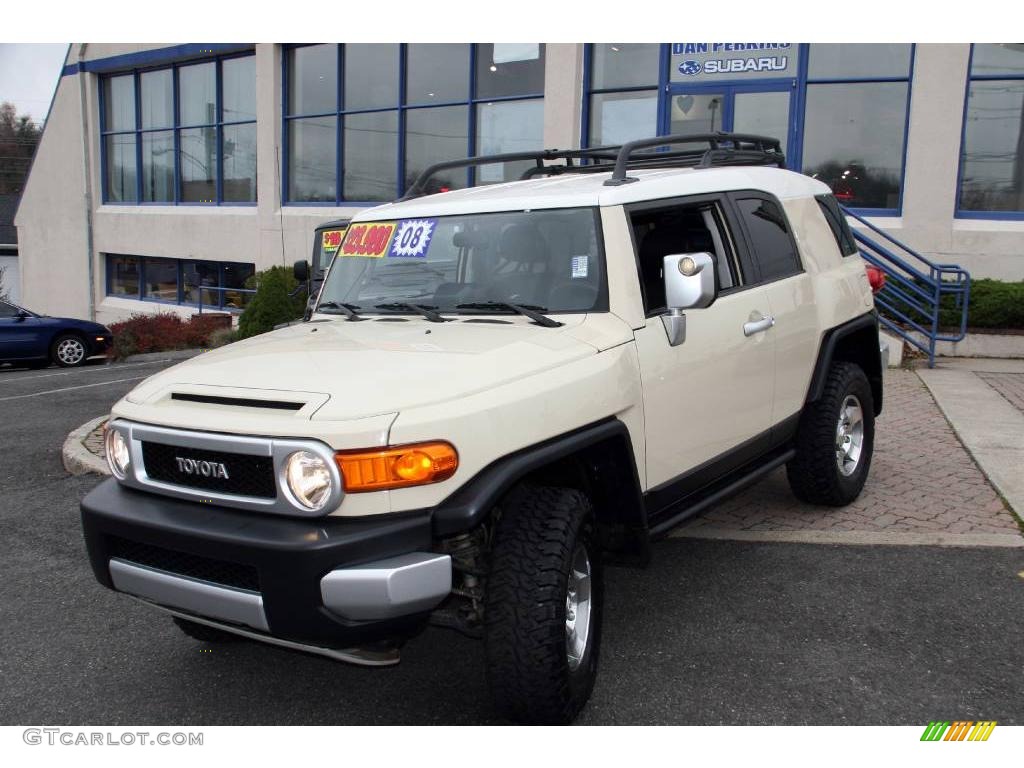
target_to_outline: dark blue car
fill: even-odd
[[[81,366],[89,357],[105,354],[110,347],[112,340],[112,333],[108,328],[95,322],[39,315],[7,302],[0,301],[0,363],[24,364],[33,367],[47,367],[51,362],[63,367]]]

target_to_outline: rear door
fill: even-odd
[[[648,484],[653,512],[755,456],[770,427],[773,383],[774,344],[770,331],[752,331],[750,324],[770,314],[767,294],[751,264],[741,260],[735,233],[736,222],[728,201],[722,196],[701,196],[629,207],[647,319],[644,327],[635,332],[643,388]],[[670,347],[661,316],[666,311],[661,263],[665,255],[702,251],[714,254],[720,295],[710,307],[686,311],[686,337],[682,344]]]
[[[788,427],[795,427],[795,421],[803,407],[818,346],[818,312],[815,305],[812,278],[806,271],[799,255],[793,228],[781,203],[769,194],[757,192],[741,192],[730,195],[740,221],[749,256],[756,264],[774,323],[771,333],[774,337],[774,398],[771,420],[773,426],[788,423]]]

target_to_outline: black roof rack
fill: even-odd
[[[722,132],[702,134],[683,134],[655,137],[621,144],[574,150],[545,150],[472,157],[433,164],[420,174],[401,200],[407,200],[428,194],[428,182],[437,173],[446,170],[517,161],[534,161],[535,165],[529,168],[522,174],[521,179],[528,179],[538,175],[559,175],[565,173],[591,173],[613,171],[605,185],[615,186],[639,180],[626,174],[628,169],[680,167],[708,168],[714,166],[747,165],[770,165],[785,169],[785,159],[779,140],[770,137]],[[705,143],[707,148],[667,150],[670,145]],[[564,160],[565,164],[547,165],[545,161]],[[652,148],[657,151],[637,152]],[[588,161],[580,165],[574,161]]]

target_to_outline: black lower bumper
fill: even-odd
[[[344,647],[409,636],[424,624],[424,615],[364,623],[349,622],[323,608],[319,580],[333,569],[431,549],[431,523],[429,510],[396,517],[354,520],[328,517],[307,520],[246,513],[134,491],[109,478],[87,495],[81,503],[82,522],[92,569],[100,583],[112,589],[110,557],[126,558],[149,567],[165,568],[151,559],[161,558],[168,563],[166,570],[187,576],[245,583],[229,584],[261,592],[267,621],[272,635],[299,642]],[[202,570],[199,576],[189,570]]]

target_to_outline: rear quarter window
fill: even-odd
[[[852,232],[839,206],[838,202],[832,194],[816,195],[816,200],[835,239],[842,255],[847,256],[858,254],[858,248]]]
[[[791,233],[789,223],[779,204],[765,197],[739,197],[735,202],[750,240],[750,246],[761,273],[761,282],[769,282],[787,277],[802,272],[802,266]]]

